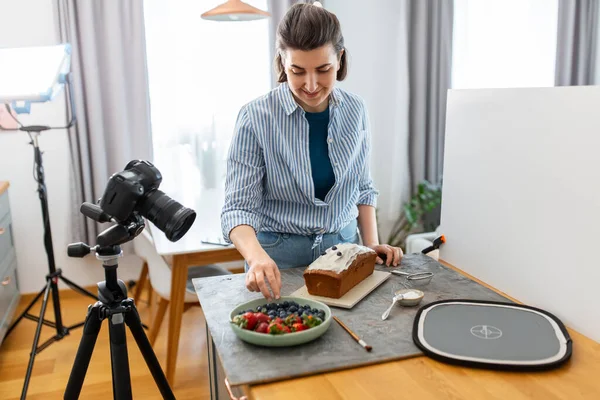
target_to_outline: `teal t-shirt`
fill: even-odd
[[[328,133],[329,115],[329,107],[325,111],[317,113],[304,113],[309,124],[309,151],[313,182],[315,187],[315,197],[324,201],[326,195],[333,186],[335,182],[335,177],[329,156],[327,139]]]

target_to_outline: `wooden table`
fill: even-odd
[[[165,191],[170,196],[184,204],[191,204],[197,215],[195,222],[186,235],[175,243],[169,241],[161,230],[151,225],[152,234],[158,254],[172,257],[172,270],[171,297],[169,310],[167,356],[166,375],[170,384],[174,387],[179,340],[187,278],[187,271],[190,266],[201,266],[211,264],[242,260],[241,254],[232,246],[204,244],[201,242],[207,239],[215,241],[221,237],[220,220],[220,212],[223,202],[223,191],[219,189],[191,192],[175,190]]]
[[[241,388],[241,393],[252,400],[297,399],[358,399],[362,400],[377,399],[486,399],[545,399],[600,399],[600,344],[570,329],[569,330],[573,343],[573,354],[569,363],[556,370],[546,372],[532,373],[499,372],[454,366],[438,362],[425,356],[301,378]],[[449,267],[514,301],[518,301],[474,278],[447,263],[441,262]]]

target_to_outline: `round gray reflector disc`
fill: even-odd
[[[509,303],[468,300],[445,300],[429,304],[421,308],[415,318],[413,330],[413,341],[427,355],[438,360],[456,364],[501,369],[524,370],[537,370],[550,369],[561,365],[571,357],[572,349],[572,341],[562,322],[548,312],[532,307]]]

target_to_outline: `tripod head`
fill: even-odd
[[[82,258],[91,252],[95,252],[97,259],[101,261],[105,271],[105,281],[98,284],[99,294],[99,300],[106,304],[117,303],[127,298],[127,289],[124,283],[117,278],[118,258],[124,256],[120,244],[125,243],[133,239],[142,232],[145,226],[143,218],[136,211],[127,220],[116,224],[110,227],[98,235],[96,239],[97,246],[91,247],[85,243],[81,242],[68,245],[67,253],[69,257],[73,257]],[[104,213],[99,206],[89,203],[84,203],[81,208],[81,212],[87,217],[91,218],[98,222],[104,222],[115,221],[108,214]]]

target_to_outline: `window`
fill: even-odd
[[[455,0],[454,19],[453,60],[452,88],[540,87],[554,86],[558,7],[558,0]]]
[[[196,204],[198,198],[211,203],[210,207],[221,207],[226,167],[226,157],[238,112],[244,104],[269,91],[271,87],[271,63],[269,59],[269,43],[268,20],[241,22],[218,22],[202,20],[200,14],[223,2],[223,0],[145,0],[146,37],[154,153],[154,162],[164,176],[161,190],[185,196],[180,202]],[[267,9],[267,0],[247,1],[257,8]]]

